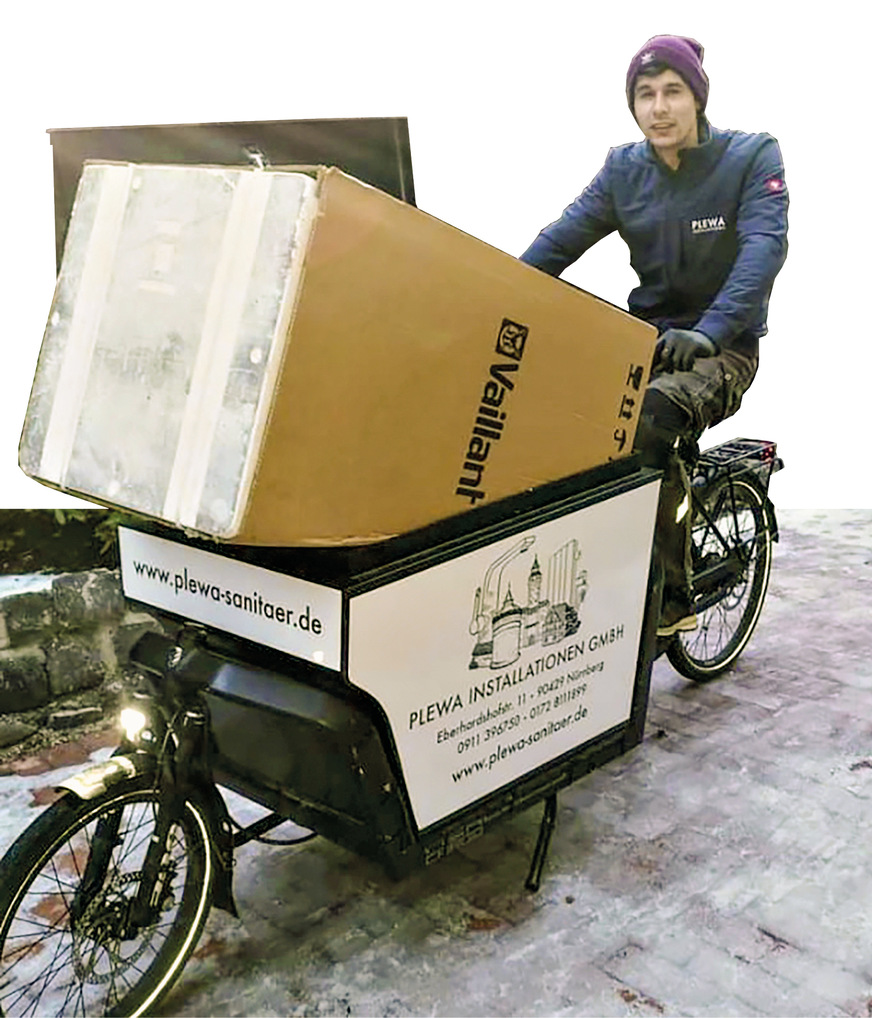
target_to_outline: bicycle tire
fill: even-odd
[[[170,830],[167,852],[160,866],[166,878],[157,915],[152,924],[130,931],[125,907],[138,887],[137,865],[141,865],[157,815],[158,794],[147,780],[138,778],[120,783],[91,801],[68,794],[48,808],[19,837],[0,862],[0,1013],[7,1018],[39,1016],[141,1015],[163,998],[179,975],[200,936],[210,908],[213,864],[207,820],[199,806],[188,802]],[[85,899],[77,920],[72,918],[71,905],[77,888],[82,889],[84,867],[94,848],[94,835],[101,820],[101,831],[113,830],[107,865],[97,889]]]
[[[701,496],[720,534],[727,540],[734,555],[738,551],[747,554],[747,563],[725,582],[715,595],[716,601],[699,593],[696,581],[694,592],[698,625],[695,630],[677,634],[666,649],[668,660],[681,675],[697,683],[707,682],[730,669],[747,646],[759,619],[768,586],[772,563],[773,537],[765,504],[766,496],[755,480],[746,478],[734,479],[720,478]],[[698,564],[706,564],[719,556],[726,561],[722,545],[701,513],[695,513],[692,529],[693,555],[696,575]]]

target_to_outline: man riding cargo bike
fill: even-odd
[[[626,76],[626,100],[646,140],[613,148],[595,179],[555,222],[545,228],[520,258],[556,277],[600,239],[617,230],[630,249],[631,263],[641,281],[627,299],[630,312],[661,330],[652,377],[645,396],[635,446],[647,463],[665,470],[657,521],[657,542],[664,575],[664,599],[658,635],[664,637],[697,628],[691,585],[690,530],[687,471],[677,448],[681,439],[695,441],[705,429],[735,414],[758,369],[759,339],[766,333],[768,302],[773,283],[786,258],[788,197],[779,145],[772,136],[712,128],[705,116],[710,83],[702,66],[703,47],[693,39],[661,34],[650,39],[633,57]]]
[[[329,168],[233,170],[106,163],[83,173],[77,235],[113,240],[131,228],[130,264],[155,254],[148,278],[133,270],[109,321],[131,319],[92,361],[154,424],[112,445],[86,392],[92,335],[62,279],[22,445],[34,477],[135,513],[118,531],[123,594],[164,624],[136,641],[121,742],[111,757],[62,782],[59,796],[0,858],[0,1015],[144,1015],[160,1005],[194,951],[213,905],[236,915],[232,877],[235,849],[265,836],[288,819],[344,848],[375,859],[394,877],[436,862],[509,816],[545,803],[526,887],[537,891],[556,816],[556,792],[642,742],[653,658],[664,650],[681,675],[703,683],[731,666],[747,644],[762,609],[778,526],[767,492],[770,473],[781,467],[773,442],[738,439],[698,453],[701,431],[735,413],[755,374],[770,290],[785,257],[787,197],[778,145],[770,136],[715,130],[704,117],[708,88],[699,44],[689,39],[658,35],[634,56],[627,77],[627,101],[647,140],[613,149],[591,186],[526,251],[521,260],[554,276],[614,229],[627,241],[641,283],[629,296],[629,310],[656,330]],[[363,318],[378,309],[377,343],[418,382],[426,356],[431,368],[481,354],[488,375],[469,373],[477,413],[471,441],[467,405],[457,400],[461,445],[470,455],[509,447],[505,393],[524,412],[519,372],[551,371],[534,392],[550,407],[534,429],[536,463],[519,470],[520,486],[479,506],[398,531],[378,520],[377,539],[307,542],[283,537],[306,513],[293,503],[250,515],[268,537],[230,506],[260,496],[261,449],[279,451],[269,495],[287,473],[288,441],[268,442],[277,414],[252,432],[235,472],[226,469],[250,406],[243,399],[262,364],[265,392],[296,382],[294,358],[334,343],[339,364],[364,343],[346,344],[345,321]],[[224,235],[209,291],[226,318],[227,266],[248,286],[250,267],[223,216],[199,214],[229,204],[253,263],[271,187],[287,204],[289,228],[273,212],[260,283],[248,325],[261,327],[267,282],[292,305],[294,257],[312,269],[304,285],[330,297],[310,301],[310,317],[275,303],[277,345],[294,332],[288,357],[268,356],[262,332],[238,349],[241,328],[194,329],[166,348],[164,319],[141,301],[169,298],[173,244],[214,220]],[[403,257],[434,258],[433,230],[446,248],[438,268],[465,291],[461,314],[411,350],[408,314],[419,294],[390,271],[369,279],[383,289],[345,285],[344,263],[353,253],[394,270]],[[346,428],[348,394],[378,381],[352,364],[348,387],[318,388],[303,434],[325,423],[324,401],[333,394],[343,433],[386,456],[368,430],[389,410],[407,422],[409,404],[392,375],[364,429]],[[269,810],[246,827],[229,815],[224,787]],[[424,426],[431,416],[454,443],[444,385],[435,385],[436,411],[407,425]],[[656,341],[655,362],[630,456],[627,430]],[[168,424],[163,399],[182,422],[173,457],[153,437]],[[84,290],[88,315],[111,260],[99,256]],[[585,428],[603,440],[594,465],[580,463]],[[585,336],[598,358],[584,362],[577,324],[596,313],[595,324]],[[546,477],[537,458],[560,443],[565,459]],[[422,488],[438,470],[433,440],[427,458],[412,487]],[[343,461],[347,475],[360,465],[346,447],[311,462]],[[462,331],[465,318],[503,325],[498,334]],[[207,236],[191,262],[197,270],[214,255]],[[197,362],[191,386],[177,362],[183,352]],[[341,329],[322,313],[349,301]],[[93,410],[96,423],[77,446],[80,419]],[[453,492],[457,461],[453,443],[444,466]],[[470,282],[469,244],[485,267]],[[212,480],[201,445],[218,448]],[[426,304],[417,331],[427,331],[436,312]],[[530,289],[517,320],[502,316]],[[283,409],[307,403],[303,384]],[[423,241],[394,248],[421,229]],[[326,192],[332,211],[315,215]]]

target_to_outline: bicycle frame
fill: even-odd
[[[710,485],[692,493],[691,502],[694,519],[703,519],[705,523],[699,543],[704,546],[708,537],[714,537],[725,554],[712,565],[703,565],[700,570],[694,565],[693,581],[696,611],[700,612],[718,603],[741,575],[751,559],[752,550],[740,540],[730,541],[716,522],[724,506],[728,505],[734,535],[738,535],[738,517],[732,475],[727,475],[727,487],[711,510],[705,505],[704,494],[710,490]]]

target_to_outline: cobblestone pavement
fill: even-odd
[[[717,1015],[872,1016],[872,510],[780,513],[782,532],[766,606],[753,642],[731,675],[701,687],[678,677],[665,660],[656,662],[646,739],[639,747],[560,793],[558,821],[541,890],[533,896],[522,888],[539,821],[539,808],[511,821],[430,868],[394,884],[372,864],[320,840],[289,849],[249,845],[238,852],[235,886],[240,919],[214,911],[197,951],[160,1014],[182,1016]],[[5,844],[33,815],[42,789],[76,765],[58,772],[0,777],[0,838]],[[254,807],[234,798],[232,806],[242,820],[257,816]]]

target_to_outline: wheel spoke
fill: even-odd
[[[44,988],[55,973],[62,970],[66,960],[66,955],[71,953],[71,948],[64,948],[64,956],[58,965],[61,944],[55,948],[55,953],[45,972],[40,974],[21,986],[20,990],[12,1000],[12,1006],[8,1002],[4,1006],[4,1010],[8,1011],[10,1007],[15,1005],[21,1000],[29,997],[31,991],[40,983]],[[40,994],[36,994],[33,998],[33,1008],[39,1004]]]

